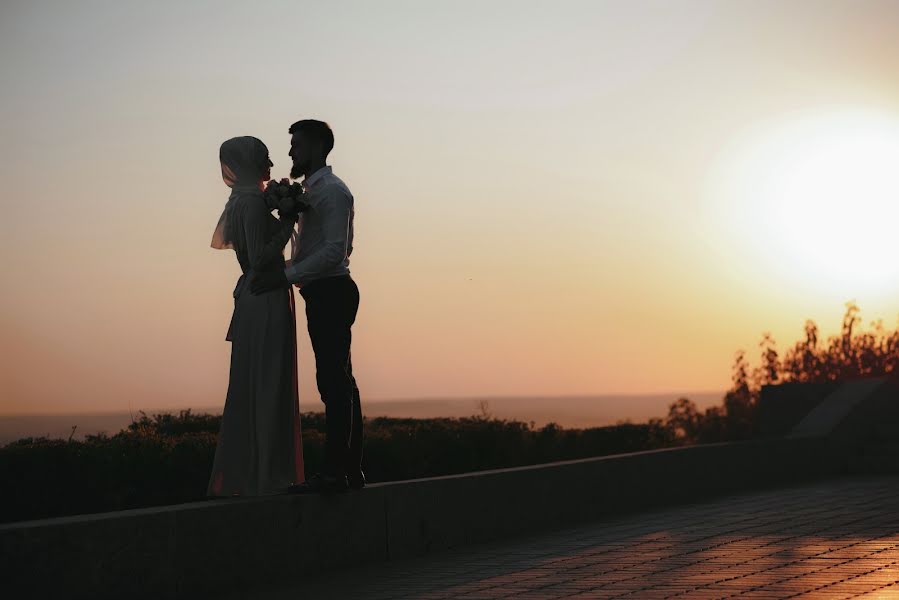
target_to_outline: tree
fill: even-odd
[[[681,397],[669,406],[669,412],[665,424],[674,434],[678,440],[688,443],[695,443],[699,441],[699,435],[702,422],[702,416],[697,409],[696,405],[692,401],[685,397]]]

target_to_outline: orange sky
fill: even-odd
[[[362,292],[353,348],[356,377],[366,399],[458,396],[676,392],[726,389],[735,350],[745,348],[754,361],[762,332],[771,331],[782,348],[800,338],[805,318],[816,319],[825,335],[836,331],[847,300],[857,300],[865,320],[880,318],[894,328],[899,310],[898,242],[875,227],[896,215],[899,132],[899,4],[887,2],[684,2],[442,3],[238,3],[187,2],[165,8],[132,2],[97,6],[5,2],[0,21],[0,73],[7,84],[0,99],[3,292],[0,299],[2,413],[210,406],[224,401],[230,345],[224,341],[239,269],[232,253],[209,249],[209,238],[228,192],[218,174],[217,146],[232,135],[257,135],[269,145],[277,178],[289,172],[287,126],[301,117],[329,120],[337,138],[330,162],[356,196],[355,249],[350,268]],[[848,229],[854,230],[848,264],[835,271],[806,250],[829,245]],[[301,334],[301,405],[318,410],[311,349]],[[858,194],[819,201],[835,172]],[[820,149],[835,149],[807,170],[822,176],[792,177]],[[834,217],[798,222],[803,214],[818,211]]]

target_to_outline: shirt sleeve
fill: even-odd
[[[353,208],[353,196],[339,185],[330,185],[320,192],[323,196],[313,209],[319,213],[323,235],[323,241],[319,248],[302,260],[285,269],[285,274],[289,282],[303,285],[309,277],[325,272],[337,266],[347,258],[350,222]]]
[[[283,249],[288,241],[293,230],[293,222],[289,220],[282,220],[278,229],[272,236],[269,224],[271,215],[264,205],[249,207],[245,215],[244,224],[248,255],[251,269],[257,271],[268,264],[272,263],[277,258],[282,256]]]

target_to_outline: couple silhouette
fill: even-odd
[[[233,291],[234,308],[226,339],[231,342],[230,377],[207,496],[252,496],[285,493],[327,493],[361,489],[366,484],[362,466],[362,416],[359,391],[351,367],[351,331],[359,306],[359,289],[348,271],[353,239],[354,199],[348,187],[326,163],[334,144],[333,132],[326,122],[308,119],[290,125],[291,179],[302,178],[302,196],[280,198],[274,207],[264,188],[273,167],[266,144],[251,135],[226,140],[219,149],[222,178],[232,190],[214,232],[211,247],[234,250],[242,273]],[[325,407],[326,437],[322,467],[311,477],[305,478],[299,403],[294,285],[305,302],[307,327],[315,357],[317,387]],[[291,242],[290,259],[284,260],[284,248]]]

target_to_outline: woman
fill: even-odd
[[[270,178],[271,163],[267,147],[258,138],[246,136],[228,139],[219,149],[223,180],[232,190],[213,237],[211,247],[234,250],[242,272],[233,293],[235,305],[226,339],[232,343],[229,383],[207,496],[253,496],[285,492],[289,484],[305,480],[300,428],[298,399],[295,314],[291,287],[253,296],[246,285],[251,272],[284,268],[283,249],[293,233],[298,213],[289,209],[281,211],[279,220],[273,217],[262,196],[263,183]]]

